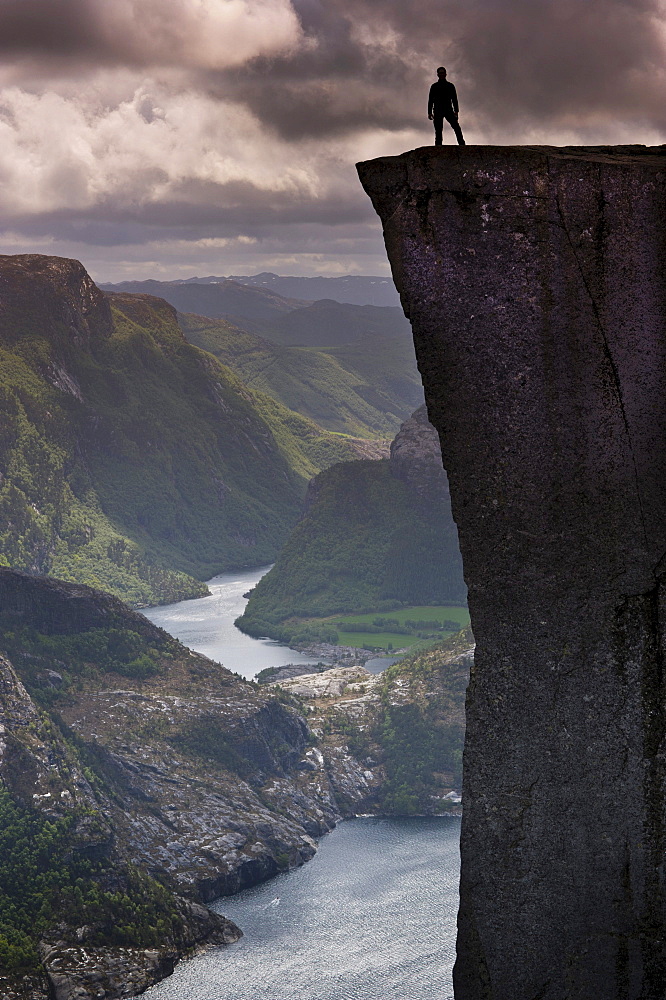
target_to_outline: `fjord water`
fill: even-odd
[[[272,640],[254,638],[244,634],[234,626],[234,622],[244,611],[248,600],[242,596],[255,586],[271,567],[263,567],[218,575],[207,582],[211,594],[207,597],[181,601],[174,604],[144,608],[141,612],[151,621],[178,639],[185,645],[248,679],[252,678],[263,668],[288,664],[316,664],[323,658],[299,652]],[[396,657],[379,656],[366,663],[366,668],[376,674],[395,661]]]
[[[321,840],[316,857],[302,867],[213,904],[213,908],[233,919],[245,934],[235,946],[212,950],[177,967],[175,974],[144,994],[154,1000],[451,1000],[451,972],[454,959],[459,869],[459,820],[455,818],[390,818],[368,817],[346,821]],[[244,595],[270,567],[248,571],[222,574],[209,581],[211,596],[143,610],[148,618],[187,645],[250,679],[263,667],[294,663],[312,663],[316,660],[280,644],[243,635],[233,624],[246,605]],[[379,657],[369,669],[382,670],[391,659]]]
[[[237,944],[215,949],[177,967],[175,974],[144,994],[152,1000],[452,1000],[451,972],[454,960],[459,868],[458,844],[460,824],[457,818],[367,818],[346,821],[321,840],[317,856],[304,866],[213,904],[213,908],[234,920],[245,934]]]
[[[266,567],[221,574],[208,581],[211,596],[178,602],[174,604],[143,609],[143,613],[155,624],[164,629],[187,646],[249,679],[266,667],[294,664],[311,664],[319,662],[319,658],[300,653],[276,642],[266,639],[255,639],[240,632],[234,625],[234,620],[242,614],[248,601],[242,595],[253,588],[271,567]]]

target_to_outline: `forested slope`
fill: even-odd
[[[315,348],[282,346],[225,321],[187,314],[179,314],[180,324],[190,342],[210,352],[227,365],[251,388],[269,394],[287,407],[304,415],[331,431],[371,438],[394,436],[402,421],[422,402],[422,388],[411,341],[403,337],[379,335],[371,341],[354,341],[344,346]]]
[[[227,568],[256,565],[273,559],[297,518],[309,478],[328,464],[360,453],[351,439],[329,433],[267,395],[250,391],[231,371],[208,354],[187,343],[177,323],[175,310],[164,301],[146,296],[103,295],[78,262],[35,255],[0,258],[0,564],[99,586],[135,603],[157,603],[203,592],[199,581]]]
[[[438,440],[423,407],[406,422],[391,447],[391,459],[378,462],[356,461],[334,466],[317,476],[310,486],[305,511],[273,567],[252,592],[245,613],[237,622],[245,632],[287,639],[299,630],[293,619],[328,616],[336,613],[381,610],[405,604],[422,605],[465,604],[466,595],[456,528],[452,518],[447,480],[441,464]]]

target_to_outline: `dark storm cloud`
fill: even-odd
[[[0,52],[3,56],[22,55],[52,55],[60,57],[69,57],[79,54],[86,54],[99,49],[100,31],[96,6],[87,0],[4,0],[0,5]]]
[[[612,121],[614,114],[664,125],[664,5],[658,0],[393,0],[290,0],[275,0],[275,9],[292,13],[300,25],[301,38],[277,51],[247,49],[246,59],[225,59],[225,37],[234,25],[221,17],[236,8],[225,0],[206,3],[211,29],[200,37],[201,17],[187,0],[0,0],[0,51],[6,55],[67,60],[73,72],[95,61],[124,66],[157,65],[189,70],[192,82],[218,98],[238,100],[285,139],[333,136],[374,127],[397,130],[423,124],[424,91],[437,64],[446,61],[459,86],[462,105],[480,124],[545,123],[562,119]],[[247,0],[245,16],[255,13],[255,24],[267,23],[272,2]],[[220,64],[205,41],[217,24]]]
[[[71,73],[85,72],[94,64],[130,67],[169,67],[182,68],[223,66],[240,62],[262,51],[273,51],[295,42],[296,18],[288,0],[124,0],[0,0],[0,55],[32,61],[32,70],[39,75],[42,70],[40,61],[66,63]]]
[[[372,10],[363,10],[360,17],[343,2],[318,0],[292,0],[307,43],[286,55],[251,60],[244,66],[208,77],[209,91],[216,96],[229,95],[246,104],[255,114],[289,140],[331,135],[372,127],[398,130],[413,125],[417,118],[412,95],[423,87],[423,69],[405,57],[408,35],[403,41],[403,55],[382,44],[383,0],[379,0]],[[359,37],[358,28],[368,28],[368,39]]]
[[[434,77],[434,68],[445,61],[458,85],[465,113],[472,112],[479,124],[525,123],[544,127],[563,118],[589,126],[591,117],[607,123],[617,116],[664,126],[664,5],[653,0],[433,0],[406,3],[389,0],[296,0],[294,5],[312,47],[269,60],[256,60],[223,76],[218,88],[246,102],[256,114],[287,138],[331,134],[378,125],[394,130],[422,123],[426,84]],[[395,41],[385,41],[386,28],[392,29]]]
[[[261,190],[251,183],[237,181],[222,186],[189,181],[174,190],[167,201],[131,206],[119,206],[113,203],[76,210],[69,209],[30,215],[5,216],[4,221],[14,232],[39,238],[57,231],[59,238],[94,245],[113,246],[156,239],[193,240],[216,237],[236,238],[240,234],[260,238],[268,234],[274,239],[279,232],[306,226],[317,228],[363,226],[375,222],[375,215],[367,199],[356,186],[350,186],[346,199],[337,195],[310,201],[292,194]]]
[[[663,6],[650,0],[540,0],[513,0],[508,17],[497,4],[485,4],[462,19],[455,43],[455,61],[470,102],[483,119],[492,119],[501,123],[517,119],[545,122],[564,116],[583,122],[595,115],[601,120],[626,119],[649,120],[659,127],[664,125],[664,63]]]

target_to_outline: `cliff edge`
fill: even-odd
[[[467,699],[461,889],[455,987],[457,1000],[649,1000],[663,997],[666,972],[664,867],[665,831],[664,578],[666,546],[666,147],[476,147],[427,148],[358,165],[361,180],[382,220],[393,275],[412,326],[431,421],[439,432],[461,546],[476,652]]]

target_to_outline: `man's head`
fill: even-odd
[[[447,75],[447,72],[445,68],[441,66],[437,68],[437,75],[440,80],[445,80]]]

